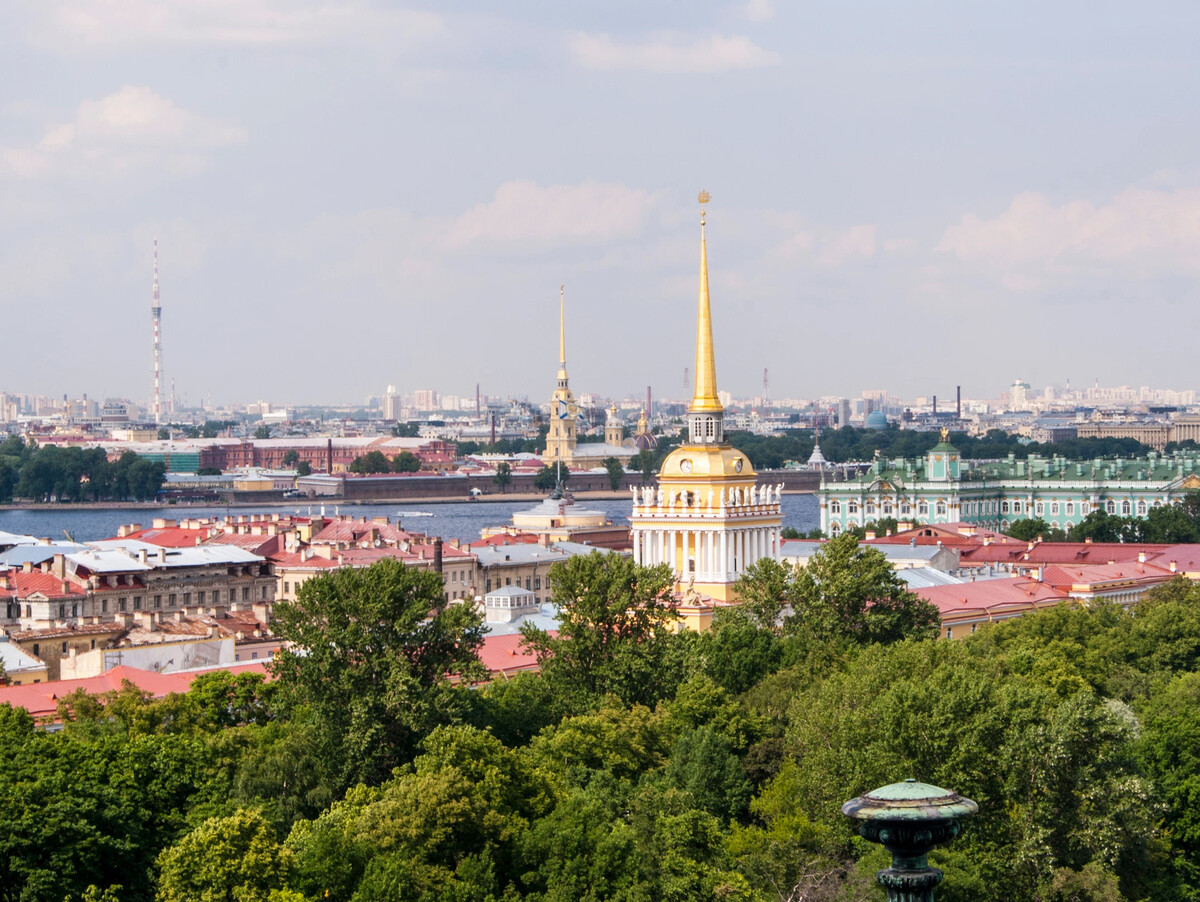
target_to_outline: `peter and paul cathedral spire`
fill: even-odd
[[[560,462],[569,465],[572,461],[577,439],[577,426],[578,408],[569,384],[566,362],[565,343],[565,286],[560,286],[560,348],[556,387],[550,402],[549,428],[543,460],[548,463]]]

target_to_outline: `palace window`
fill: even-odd
[[[1055,515],[1059,514],[1059,502],[1053,502],[1050,506],[1050,511],[1051,515]]]
[[[918,505],[918,514],[921,516],[927,516],[929,512],[928,502],[924,501],[920,501]]]
[[[852,500],[848,502],[848,513],[853,515],[858,513],[858,503]]]
[[[841,504],[839,500],[835,500],[830,502],[830,512],[833,514],[841,514]]]
[[[945,516],[947,512],[947,507],[945,502],[939,501],[936,506],[936,516]]]
[[[1038,516],[1041,516],[1044,512],[1044,507],[1043,503],[1039,502],[1035,506],[1035,511]]]
[[[1116,512],[1116,506],[1114,501],[1108,500],[1105,505],[1105,509],[1107,513],[1112,514]]]
[[[911,504],[907,501],[902,501],[900,507],[901,514],[906,516],[911,513]]]
[[[1065,506],[1065,512],[1069,517],[1075,513],[1074,507],[1075,508],[1074,502],[1067,502]]]
[[[890,501],[886,502],[882,505],[882,512],[884,516],[889,516],[893,514],[893,505]]]
[[[1122,515],[1126,516],[1130,515],[1131,511],[1131,503],[1127,500],[1122,501],[1121,509]]]
[[[1009,502],[1003,501],[1001,504],[1001,513],[1005,513],[1005,514],[1009,512]]]
[[[1146,502],[1143,500],[1139,500],[1137,503],[1137,512],[1139,516],[1144,516],[1147,512]]]
[[[865,507],[865,511],[866,515],[871,516],[876,513],[876,509],[875,505],[873,501],[867,501]]]

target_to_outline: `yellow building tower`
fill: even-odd
[[[560,357],[556,388],[550,403],[549,428],[546,440],[546,449],[541,459],[548,465],[561,461],[564,465],[570,465],[576,444],[578,408],[573,394],[570,390],[565,355],[565,328],[564,289],[560,285]]]
[[[763,558],[779,559],[782,518],[780,499],[782,486],[757,486],[756,474],[743,453],[724,440],[723,409],[717,391],[706,252],[704,206],[709,200],[708,192],[701,192],[701,246],[694,396],[688,410],[688,441],[669,455],[660,469],[657,488],[633,489],[632,536],[635,561],[644,565],[670,564],[681,588],[689,587],[700,594],[723,601],[734,600],[733,585],[747,566]]]

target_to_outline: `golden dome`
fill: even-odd
[[[751,481],[756,474],[745,455],[740,451],[730,446],[711,446],[685,445],[675,450],[665,458],[659,472],[660,480],[690,479],[703,480],[720,477],[736,480],[743,477]]]

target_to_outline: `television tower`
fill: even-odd
[[[154,384],[153,410],[155,423],[160,425],[162,413],[160,389],[161,367],[161,349],[160,340],[161,308],[159,296],[157,247],[157,237],[154,241],[153,290],[151,311],[153,319],[153,350]]]

